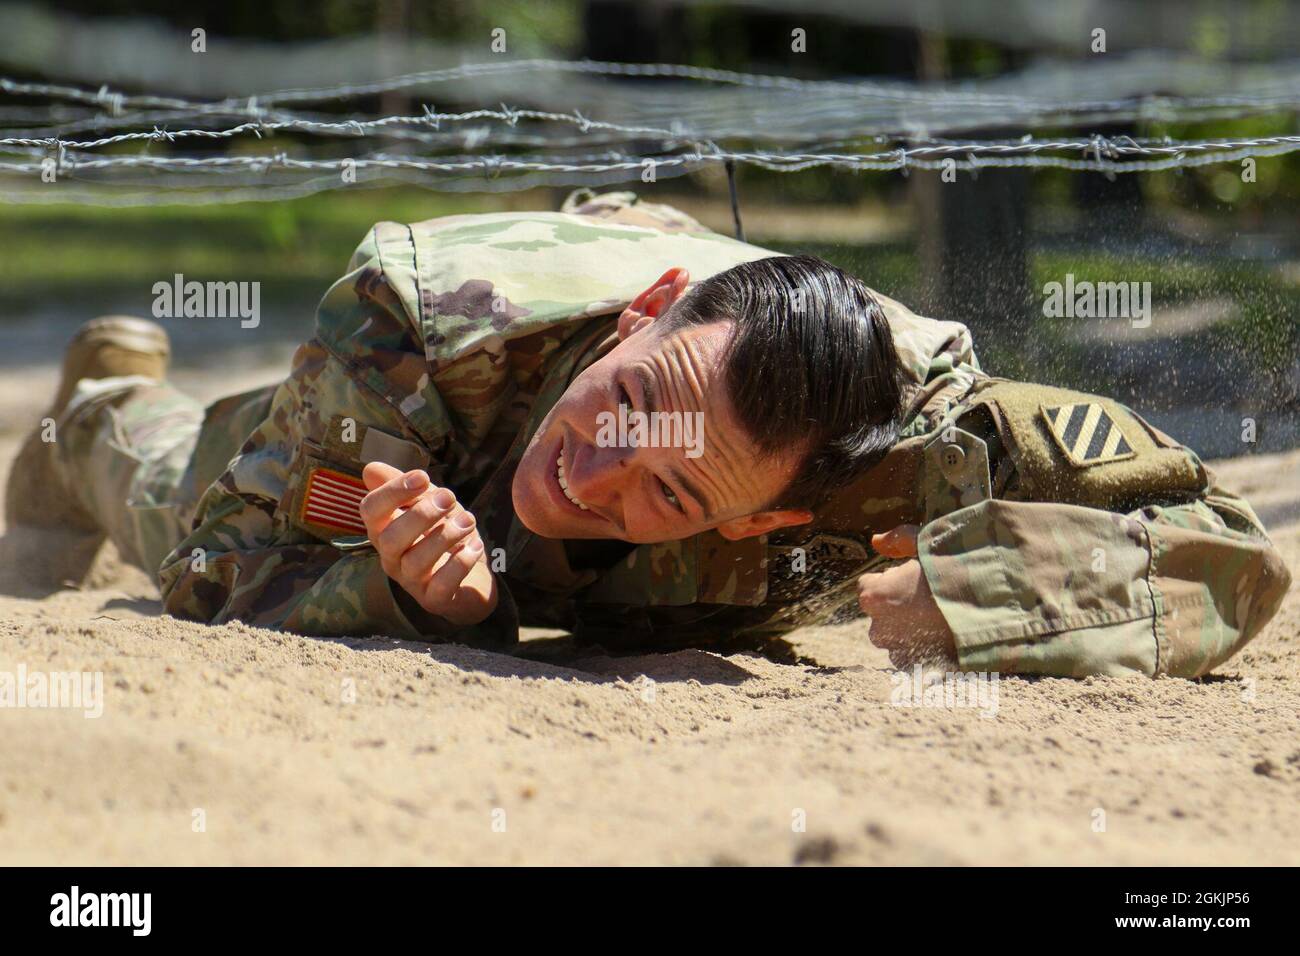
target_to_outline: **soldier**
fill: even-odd
[[[1218,487],[1197,456],[1112,399],[988,377],[980,369],[964,326],[920,317],[817,258],[782,256],[711,233],[680,212],[618,193],[569,199],[561,213],[490,214],[375,226],[320,306],[315,336],[297,350],[288,380],[202,408],[165,384],[167,337],[152,323],[115,317],[87,324],[69,348],[54,410],[58,441],[28,440],[14,466],[6,501],[8,525],[34,527],[64,576],[80,573],[106,535],[127,559],[158,575],[167,612],[212,623],[235,620],[315,635],[386,635],[510,649],[521,624],[560,627],[611,648],[754,647],[857,604],[872,617],[871,639],[896,657],[944,652],[965,669],[1078,676],[1090,674],[1203,675],[1256,635],[1278,608],[1291,578],[1249,505]],[[56,527],[73,539],[51,548]]]

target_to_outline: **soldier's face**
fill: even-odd
[[[653,323],[678,296],[669,294],[641,306],[631,321],[626,312],[620,321],[620,344],[581,373],[543,420],[523,456],[513,482],[514,511],[531,531],[552,538],[612,538],[638,543],[678,540],[715,527],[728,538],[742,538],[811,519],[807,512],[763,510],[789,484],[800,462],[793,455],[788,461],[760,461],[755,448],[736,419],[722,380],[721,356],[729,329],[725,323],[692,327],[664,334]]]

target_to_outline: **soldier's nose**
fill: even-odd
[[[567,481],[575,494],[586,504],[602,504],[612,496],[626,477],[632,449],[584,444],[574,451]]]

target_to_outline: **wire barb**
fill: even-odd
[[[996,110],[1011,124],[1113,127],[1117,117],[1184,118],[1236,111],[1235,115],[1290,112],[1300,105],[1300,86],[1285,77],[1228,94],[1186,96],[1152,95],[1072,102],[962,87],[931,90],[874,81],[815,81],[666,64],[625,64],[595,61],[527,60],[470,64],[367,83],[310,90],[287,90],[207,102],[148,94],[124,94],[104,85],[88,88],[0,79],[0,96],[43,98],[47,117],[56,102],[80,104],[82,116],[27,131],[11,127],[14,117],[29,122],[42,114],[28,105],[7,110],[10,128],[0,127],[0,197],[43,202],[10,178],[40,171],[42,158],[54,157],[58,169],[77,168],[79,198],[89,202],[184,201],[186,196],[274,199],[275,189],[299,194],[341,186],[340,178],[319,176],[346,163],[374,182],[415,182],[434,189],[521,189],[539,185],[605,184],[636,179],[650,162],[659,175],[680,175],[719,162],[727,172],[738,234],[742,231],[735,177],[744,165],[787,174],[822,167],[857,172],[962,169],[977,177],[984,168],[1062,169],[1116,174],[1189,168],[1300,151],[1300,135],[1181,140],[1095,133],[1037,138],[1031,131],[1006,140],[937,137],[972,110]],[[597,119],[582,108],[554,110],[506,105],[441,114],[425,101],[416,115],[345,116],[297,111],[299,106],[456,81],[483,84],[487,79],[529,73],[651,78],[710,85],[689,97],[675,81],[667,98],[646,97],[644,110],[613,98],[592,101],[624,122]],[[167,148],[189,140],[211,141],[214,152],[173,154]],[[256,144],[279,133],[295,134],[290,151]],[[368,148],[373,141],[409,143],[412,148],[393,153]],[[817,111],[790,111],[791,97],[822,104]],[[153,178],[133,193],[132,170],[146,170]],[[221,146],[242,140],[246,147],[223,153]],[[133,154],[109,149],[130,143],[140,148]],[[892,129],[875,119],[861,117],[894,116]],[[340,159],[344,139],[357,152]]]

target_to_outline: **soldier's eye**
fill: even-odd
[[[627,405],[630,409],[633,405],[631,397],[627,390],[622,385],[618,385],[618,401],[619,405]]]
[[[670,505],[680,512],[684,513],[684,509],[679,500],[671,488],[661,481],[660,482],[661,490],[663,495]]]

